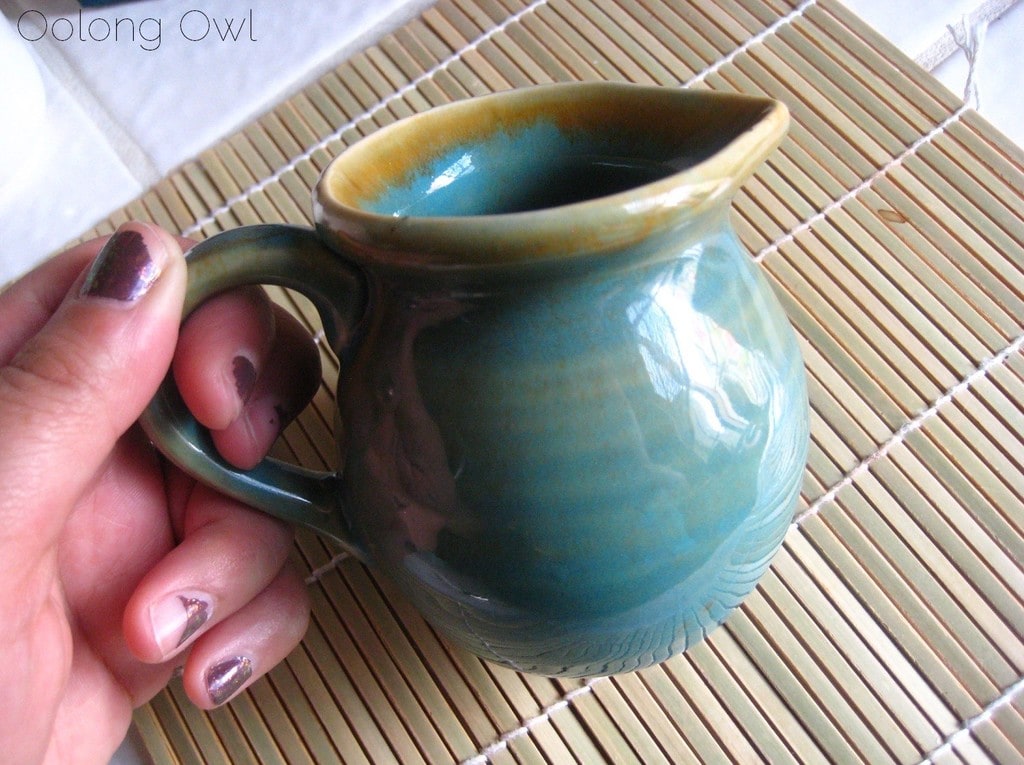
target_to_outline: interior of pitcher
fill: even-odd
[[[651,151],[647,145],[640,151],[619,145],[607,136],[594,133],[575,135],[564,132],[546,119],[518,127],[513,131],[495,133],[454,147],[438,156],[416,173],[412,173],[374,198],[360,201],[361,208],[380,215],[430,217],[449,216],[498,215],[533,211],[586,201],[626,191],[670,175],[677,170],[674,158]]]
[[[785,130],[784,107],[771,100],[680,89],[594,83],[529,88],[461,102],[433,110],[382,129],[348,150],[327,170],[318,191],[322,200],[375,216],[395,218],[426,218],[504,215],[553,209],[637,192],[672,176],[689,172],[695,182],[717,182],[737,186],[776,144]]]

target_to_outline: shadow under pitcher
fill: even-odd
[[[589,676],[637,669],[666,659],[702,639],[755,587],[791,524],[809,443],[805,371],[794,332],[769,284],[738,241],[728,218],[734,194],[786,134],[786,107],[770,99],[623,84],[542,85],[448,104],[384,127],[345,151],[326,168],[314,192],[315,230],[281,225],[246,226],[211,237],[190,252],[187,312],[218,291],[246,284],[280,284],[311,298],[342,366],[337,394],[339,473],[318,473],[270,459],[247,472],[225,464],[168,379],[142,418],[148,435],[170,459],[196,478],[267,513],[313,529],[392,577],[433,626],[454,643],[511,668],[550,675]]]

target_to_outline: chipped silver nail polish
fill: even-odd
[[[176,647],[180,647],[200,628],[205,624],[209,617],[210,605],[202,599],[184,596],[178,596],[186,612],[186,623]]]
[[[249,679],[252,675],[253,667],[251,658],[244,656],[235,656],[215,664],[208,669],[205,676],[207,691],[212,702],[216,705],[221,705],[234,695]]]

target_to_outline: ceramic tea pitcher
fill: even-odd
[[[486,658],[523,671],[575,676],[627,671],[663,660],[699,640],[753,589],[790,525],[809,443],[804,369],[795,336],[775,296],[729,226],[730,199],[783,136],[789,119],[783,105],[766,99],[619,84],[544,85],[443,106],[383,128],[347,150],[325,170],[314,193],[315,230],[273,225],[236,229],[198,244],[190,255],[188,309],[222,289],[249,283],[276,283],[299,289],[314,302],[342,366],[337,394],[339,473],[316,473],[269,459],[247,473],[224,464],[168,379],[143,418],[148,433],[170,458],[196,477],[266,512],[315,529],[391,576],[442,635]]]

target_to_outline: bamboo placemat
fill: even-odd
[[[386,580],[302,532],[293,558],[308,574],[315,614],[306,640],[283,664],[222,711],[196,712],[174,685],[137,713],[135,722],[156,762],[717,762],[1024,762],[1024,353],[1024,153],[833,0],[557,0],[445,0],[172,175],[96,229],[104,233],[128,218],[145,218],[196,237],[259,221],[309,222],[309,190],[331,156],[386,123],[437,104],[500,89],[558,80],[611,79],[767,94],[785,100],[795,117],[790,137],[738,196],[735,218],[741,237],[776,288],[801,339],[810,381],[813,441],[797,517],[768,575],[742,608],[703,643],[657,667],[614,678],[578,681],[523,676],[445,646]],[[311,466],[329,465],[332,393],[338,361],[324,352],[327,379],[312,407],[287,432],[278,453]],[[283,290],[272,294],[316,327],[308,307]]]

